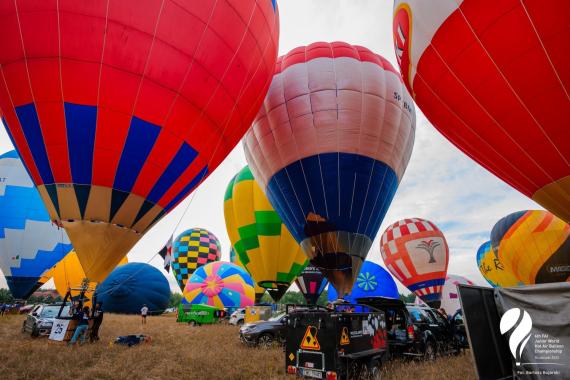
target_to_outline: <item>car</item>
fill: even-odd
[[[357,299],[358,302],[386,312],[387,335],[391,355],[399,355],[421,357],[427,360],[434,360],[437,354],[457,353],[459,348],[453,334],[451,324],[435,310],[425,306],[406,304],[401,300],[384,297],[366,297]]]
[[[232,313],[229,320],[229,324],[236,325],[240,326],[244,324],[245,318],[245,308],[239,308]]]
[[[240,340],[247,345],[251,345],[265,347],[271,346],[275,341],[284,344],[286,337],[288,315],[283,312],[277,314],[265,321],[261,320],[245,324],[240,328]]]
[[[60,304],[44,304],[35,306],[27,316],[25,321],[23,323],[22,332],[30,333],[32,337],[49,336],[55,319],[56,319],[63,304],[59,303]],[[62,315],[68,317],[71,304],[68,303],[63,306]]]

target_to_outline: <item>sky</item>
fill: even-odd
[[[475,257],[478,247],[489,239],[489,232],[496,221],[509,213],[525,209],[541,209],[541,207],[494,176],[463,154],[435,130],[416,106],[417,117],[415,145],[409,165],[390,208],[368,255],[367,259],[384,266],[380,254],[379,239],[383,231],[391,224],[400,219],[418,217],[432,221],[443,231],[450,249],[450,256],[448,273],[462,275],[480,285],[487,285],[476,266]],[[278,1],[280,12],[280,40],[279,55],[284,54],[296,47],[319,41],[341,41],[364,46],[381,55],[397,67],[392,38],[392,0],[282,0]],[[228,182],[246,163],[241,142],[235,148],[218,168],[183,202],[149,231],[128,254],[129,261],[148,262],[162,270],[162,259],[154,254],[166,243],[170,235],[176,235],[189,228],[200,227],[212,231],[220,240],[223,251],[222,260],[229,261],[230,242],[226,231],[223,210],[223,197]],[[0,154],[13,149],[5,130],[0,127]],[[180,291],[172,274],[165,272],[173,291]],[[397,281],[400,292],[409,293],[404,286]],[[6,287],[5,279],[0,274],[0,287]],[[43,287],[51,287],[50,282]]]

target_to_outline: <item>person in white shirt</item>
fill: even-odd
[[[146,318],[149,310],[146,304],[145,303],[141,309],[142,324],[146,324]]]

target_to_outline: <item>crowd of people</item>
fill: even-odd
[[[77,301],[70,310],[72,317],[72,319],[77,321],[77,326],[73,335],[68,345],[73,345],[80,339],[82,345],[89,337],[89,341],[92,343],[100,340],[99,335],[99,330],[103,320],[104,313],[101,302],[97,302],[95,306],[92,310],[87,306],[83,306]],[[91,330],[89,330],[89,323],[90,319],[92,322]]]

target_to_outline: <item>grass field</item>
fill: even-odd
[[[25,316],[14,316],[0,317],[0,377],[5,380],[14,379],[197,379],[293,379],[284,372],[284,354],[281,348],[261,349],[244,347],[239,341],[237,327],[226,325],[212,325],[193,328],[183,324],[177,324],[174,318],[168,316],[150,317],[146,326],[141,326],[139,317],[106,314],[100,333],[101,343],[72,347],[50,342],[45,338],[33,338],[19,331]],[[475,375],[469,353],[456,357],[439,358],[433,363],[411,361],[390,363],[385,370],[383,379],[474,379]],[[143,333],[152,337],[152,344],[130,347],[108,345],[116,336]]]

